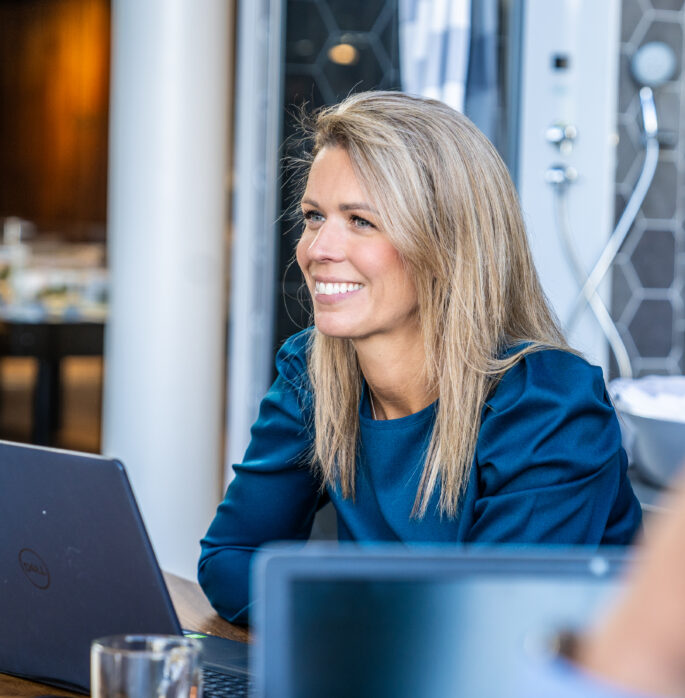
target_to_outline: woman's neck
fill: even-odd
[[[425,352],[420,336],[399,339],[380,336],[362,340],[355,340],[354,344],[361,370],[370,391],[374,415],[378,419],[395,419],[419,412],[437,399],[437,394],[427,389],[425,373]]]

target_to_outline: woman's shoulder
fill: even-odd
[[[564,404],[569,405],[576,399],[591,398],[606,403],[606,390],[602,370],[577,353],[565,349],[550,347],[534,347],[528,342],[508,348],[502,358],[517,358],[516,362],[504,373],[487,401],[488,406],[495,408],[527,397],[533,394],[540,399],[554,401],[554,397],[562,400]]]
[[[556,488],[562,483],[579,482],[595,476],[607,466],[615,474],[606,480],[616,486],[615,476],[622,472],[621,437],[618,421],[607,394],[601,370],[573,352],[550,348],[534,348],[529,346],[510,369],[506,371],[485,404],[477,446],[480,479],[486,493],[514,487],[521,489]]]
[[[307,360],[310,344],[313,336],[314,327],[309,327],[289,337],[282,345],[278,351],[276,357],[276,368],[279,374],[288,381],[295,383],[300,387],[304,387],[303,381],[307,379]]]

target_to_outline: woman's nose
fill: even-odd
[[[341,261],[344,257],[344,245],[343,234],[336,222],[329,219],[322,224],[317,231],[307,250],[308,255],[315,261]]]

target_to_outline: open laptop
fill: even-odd
[[[566,548],[521,550],[482,547],[465,549],[389,547],[350,548],[318,544],[299,549],[270,550],[259,553],[253,578],[254,622],[259,643],[255,646],[252,669],[256,683],[254,695],[263,698],[345,698],[432,698],[439,696],[498,698],[509,695],[532,663],[550,653],[551,639],[560,631],[581,627],[614,595],[620,582],[617,575],[625,560],[625,552]]]
[[[178,634],[182,632],[123,466],[116,460],[100,456],[0,441],[0,620],[0,671],[82,692],[90,692],[90,644],[93,638],[114,634],[158,633]],[[247,671],[247,645],[219,638],[202,639],[204,665],[216,674],[229,676],[244,688]]]

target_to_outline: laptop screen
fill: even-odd
[[[317,696],[338,696],[412,698],[443,696],[505,697],[529,656],[548,652],[551,638],[561,630],[583,627],[616,592],[618,561],[585,554],[560,561],[558,552],[547,561],[538,556],[493,553],[493,558],[455,554],[438,557],[406,552],[398,558],[374,560],[374,554],[359,552],[356,560],[348,559],[345,566],[325,553],[320,557],[318,569],[311,571],[311,560],[305,558],[288,569],[262,569],[275,585],[280,578],[280,591],[263,600],[268,608],[258,631],[266,678],[259,695],[307,698]]]

